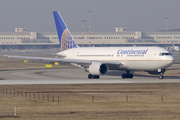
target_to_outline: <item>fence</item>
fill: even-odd
[[[59,106],[67,105],[67,103],[71,106],[72,104],[85,105],[95,105],[99,103],[102,105],[102,103],[107,105],[111,104],[120,105],[118,104],[124,105],[125,103],[128,107],[128,105],[132,105],[132,103],[137,103],[142,104],[145,106],[147,104],[154,104],[158,103],[159,104],[163,104],[169,102],[170,104],[174,102],[175,103],[180,102],[180,96],[178,92],[177,93],[173,92],[172,94],[168,93],[161,94],[163,93],[161,92],[157,93],[157,92],[150,91],[152,92],[145,92],[131,91],[96,91],[95,90],[89,91],[56,91],[53,93],[49,92],[36,92],[22,91],[13,89],[5,88],[1,88],[0,90],[0,94],[4,95],[6,97],[12,96],[12,97],[20,99],[25,99],[23,100],[29,99],[37,101],[41,100],[42,101],[47,101],[42,103],[47,104],[53,104]],[[0,117],[4,115],[15,116],[15,110],[14,106],[5,106],[1,105],[0,108]]]
[[[75,94],[72,98],[68,98],[68,96],[63,96],[61,92],[57,95],[53,95],[50,93],[45,93],[31,92],[27,92],[16,90],[13,89],[13,90],[6,88],[2,88],[1,93],[2,94],[7,94],[15,96],[24,97],[28,99],[41,100],[45,100],[53,102],[60,103],[61,100],[78,101],[84,101],[82,100],[88,101],[93,103],[98,102],[109,102],[107,101],[116,102],[164,102],[173,101],[178,101],[178,103],[180,99],[175,95],[174,96],[166,95],[155,95],[157,94],[151,95],[142,95],[130,94],[112,93],[94,93],[92,92],[91,94],[88,92],[89,95],[82,94],[80,95],[75,93]],[[64,94],[69,94],[68,92]]]

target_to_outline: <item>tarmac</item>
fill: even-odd
[[[102,75],[101,74],[100,79],[89,79],[87,78],[88,74],[82,69],[76,68],[70,69],[49,69],[23,70],[19,70],[1,71],[0,74],[0,85],[15,85],[42,84],[115,84],[119,83],[117,84],[123,83],[121,84],[128,83],[179,83],[180,81],[180,76],[165,76],[164,79],[159,79],[158,76],[148,75],[138,75],[134,74],[134,78],[132,79],[122,79],[121,77],[121,73],[118,71],[113,71],[115,72],[109,71],[111,72],[107,75]]]
[[[134,74],[134,78],[132,79],[122,79],[121,77],[122,71],[109,71],[108,74],[100,76],[100,79],[88,79],[88,73],[83,70],[85,69],[76,68],[73,68],[69,69],[44,69],[18,70],[14,70],[0,71],[0,85],[19,85],[38,84],[114,84],[137,83],[179,83],[180,81],[180,76],[164,76],[164,79],[159,79],[158,76],[150,75],[138,75]],[[0,55],[10,54],[17,55],[24,54],[23,52],[17,51],[0,51]],[[173,65],[167,69],[177,70],[180,69],[180,61],[175,61]],[[32,56],[36,53],[28,53],[28,56]]]

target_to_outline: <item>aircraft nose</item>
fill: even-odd
[[[173,56],[170,56],[169,60],[169,64],[172,65],[174,61],[174,60]]]

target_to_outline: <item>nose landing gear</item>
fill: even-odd
[[[163,79],[164,78],[163,74],[164,74],[166,70],[164,69],[162,69],[160,74],[159,79]]]
[[[159,79],[163,79],[164,77],[165,76],[161,75],[160,74]]]

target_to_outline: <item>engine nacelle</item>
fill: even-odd
[[[96,62],[98,63],[92,63],[87,70],[88,70],[89,73],[93,75],[97,75],[106,74],[108,72],[109,68],[107,64],[100,63]]]

